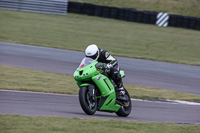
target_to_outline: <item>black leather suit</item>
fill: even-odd
[[[112,67],[110,69],[110,75],[111,77],[114,81],[117,86],[117,87],[121,88],[123,86],[122,79],[120,73],[120,69],[118,65],[118,61],[108,53],[108,51],[101,49],[99,49],[99,58],[96,60],[99,62],[106,63],[112,65]]]

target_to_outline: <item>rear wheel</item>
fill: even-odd
[[[127,90],[125,88],[125,95],[127,96],[129,100],[127,101],[122,102],[122,104],[123,104],[120,108],[116,113],[118,116],[127,117],[131,112],[132,108],[131,99]]]
[[[85,113],[89,115],[92,115],[96,112],[97,108],[97,101],[92,99],[92,98],[89,97],[89,90],[87,86],[83,86],[85,87],[80,87],[79,94],[79,101],[82,108]]]

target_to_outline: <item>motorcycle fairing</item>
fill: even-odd
[[[114,86],[112,84],[108,78],[109,77],[104,76],[103,74],[99,74],[99,75],[93,77],[92,79],[99,89],[101,93],[101,95],[99,103],[98,110],[104,111],[108,110],[113,111],[118,111],[120,107],[120,105],[116,104],[116,95]],[[101,76],[101,78],[98,77]]]

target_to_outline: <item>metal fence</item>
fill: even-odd
[[[67,10],[68,2],[64,0],[0,0],[0,9],[15,10],[31,12],[45,13],[52,14],[65,15],[67,14]]]

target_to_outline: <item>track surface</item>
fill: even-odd
[[[77,96],[47,94],[23,92],[11,91],[4,91],[0,90],[0,113],[17,114],[35,116],[47,116],[72,117],[89,118],[93,117],[97,118],[110,119],[137,121],[160,122],[190,123],[200,124],[200,105],[173,104],[141,101],[133,101],[133,107],[132,112],[129,117],[125,118],[118,117],[114,114],[98,112],[93,116],[85,115],[80,107]],[[125,83],[143,85],[184,92],[194,93],[200,95],[200,67],[187,65],[168,63],[151,61],[121,57],[117,57],[121,68],[125,70],[126,74]],[[65,50],[49,48],[18,44],[0,42],[0,65],[14,66],[26,68],[65,74],[72,74],[84,56],[83,52]]]
[[[173,90],[182,92],[186,92],[200,95],[200,66],[195,66],[179,64],[160,62],[129,58],[117,57],[120,67],[125,70],[126,76],[123,82],[130,84],[135,84],[147,86],[156,87],[163,89]],[[84,52],[71,51],[67,50],[57,49],[52,48],[40,47],[28,45],[16,44],[12,43],[0,42],[0,65],[15,66],[52,72],[66,74],[72,74],[79,64],[84,56]]]
[[[179,123],[184,124],[182,123],[200,124],[200,114],[199,116],[200,109],[200,105],[190,105],[180,104],[160,103],[154,102],[136,101],[132,101],[132,106],[133,106],[131,114],[127,117],[119,117],[114,113],[97,112],[95,115],[91,116],[87,115],[83,112],[81,108],[78,100],[78,96],[63,95],[51,94],[37,93],[14,91],[4,91],[0,90],[0,113],[25,115],[32,116],[53,116],[73,118],[73,117],[84,118],[90,118],[113,119],[120,120],[135,121],[158,122],[172,122]]]

